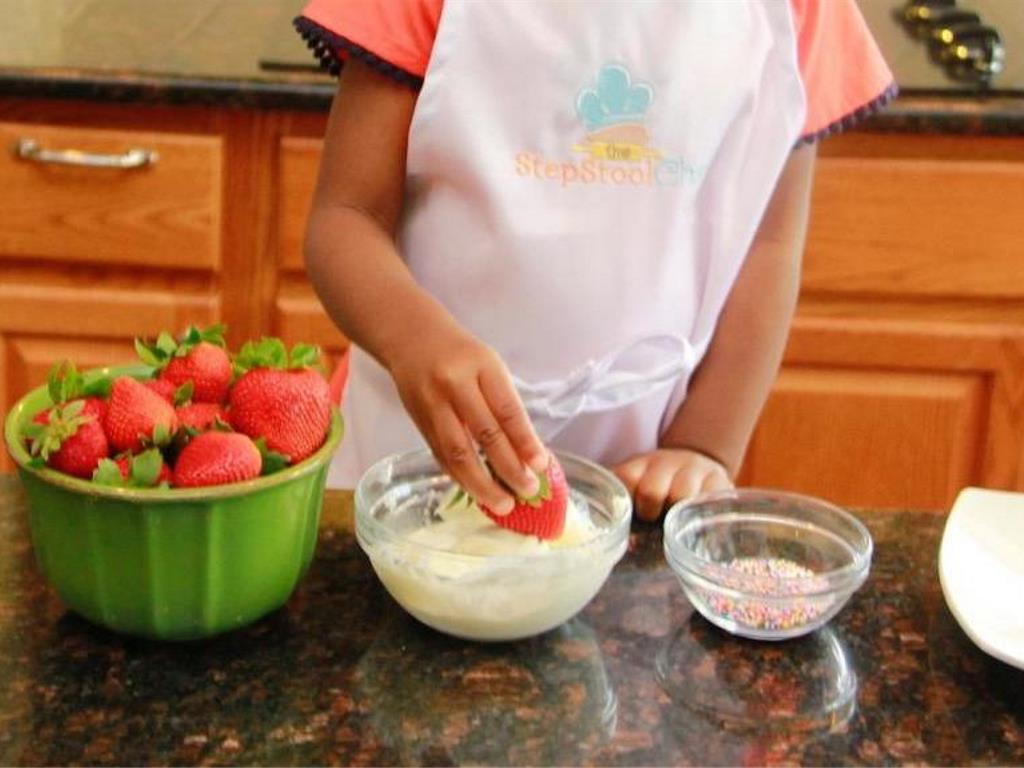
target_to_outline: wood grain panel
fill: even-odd
[[[76,286],[0,282],[0,333],[47,334],[66,336],[132,337],[138,335],[155,335],[162,330],[179,331],[191,324],[207,325],[219,319],[219,298],[213,293],[185,293],[156,289],[136,289],[99,285]]]
[[[960,488],[979,481],[978,466],[988,399],[988,383],[982,375],[792,368],[782,371],[762,418],[748,454],[747,480],[754,485],[771,485],[825,497],[844,504],[897,508],[947,509]]]
[[[959,161],[825,157],[818,161],[802,286],[807,291],[929,297],[1024,297],[1024,244],[1021,239],[1021,222],[1024,218],[1024,164],[981,161]]]
[[[279,155],[278,220],[278,244],[279,262],[282,269],[298,272],[304,271],[303,254],[303,241],[305,228],[316,182],[322,146],[320,139],[289,137],[281,141]]]
[[[788,366],[861,367],[876,370],[950,372],[985,376],[991,380],[990,402],[983,431],[984,448],[979,481],[987,487],[1024,490],[1024,327],[1014,324],[956,322],[937,320],[840,317],[797,317],[786,351],[785,361]]]
[[[85,339],[61,337],[29,338],[13,336],[7,339],[8,379],[12,402],[28,391],[45,383],[47,373],[55,362],[70,358],[80,370],[137,361],[131,337],[118,340],[102,339]]]
[[[51,366],[58,360],[71,359],[81,370],[119,363],[133,362],[137,359],[130,339],[115,340],[103,339],[52,338],[28,338],[13,336],[5,338],[0,346],[4,353],[0,362],[0,391],[4,396],[4,412],[16,402],[22,395],[44,383]],[[13,463],[4,451],[0,456],[0,471],[13,470]]]
[[[220,263],[221,223],[221,139],[217,137],[119,130],[115,131],[9,123],[0,124],[0,146],[9,147],[19,138],[32,138],[48,149],[67,149],[116,154],[135,147],[156,150],[160,157],[154,166],[128,170],[84,168],[40,164],[17,159],[10,151],[0,156],[0,258],[45,259],[76,263],[111,263],[187,269],[217,270]]]
[[[348,347],[349,342],[327,316],[322,306],[311,289],[304,290],[292,288],[286,293],[279,295],[275,303],[274,322],[274,333],[282,338],[289,344],[300,342],[315,343],[334,353],[339,353]]]

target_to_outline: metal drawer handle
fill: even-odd
[[[14,146],[14,154],[19,158],[27,161],[44,164],[54,164],[94,168],[135,169],[155,164],[159,157],[156,151],[134,148],[120,154],[114,155],[90,153],[72,149],[58,150],[43,149],[34,139],[22,138],[17,140]]]

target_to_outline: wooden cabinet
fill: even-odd
[[[321,141],[315,138],[290,136],[279,141],[277,158],[278,180],[276,192],[277,252],[277,264],[279,280],[274,301],[273,318],[274,333],[288,340],[304,340],[318,343],[333,356],[340,354],[347,346],[347,341],[326,316],[304,274],[302,247],[305,227],[316,181],[321,152]]]
[[[786,487],[856,505],[945,510],[965,484],[1024,489],[1024,247],[1020,235],[1024,212],[1024,139],[849,134],[825,141],[818,163],[799,307],[782,372],[756,431],[740,479],[747,484]]]
[[[754,436],[739,481],[818,494],[849,505],[946,509],[958,490],[969,483],[1024,490],[1024,205],[1024,139],[850,134],[821,143],[799,309],[780,376]],[[320,343],[335,358],[348,343],[327,319],[303,273],[302,238],[317,173],[325,115],[317,112],[101,104],[0,99],[0,143],[31,137],[42,147],[117,154],[138,146],[158,152],[157,164],[132,171],[51,167],[0,157],[0,408],[41,379],[51,359],[67,356],[86,366],[130,358],[132,336],[220,320],[229,323],[232,341],[267,333]]]
[[[220,264],[220,243],[222,140],[217,137],[119,130],[98,130],[0,122],[0,145],[7,147],[32,147],[35,154],[17,155],[13,150],[0,155],[0,253],[7,259],[18,258],[76,264],[127,265],[151,268],[217,270]],[[135,167],[106,167],[87,163],[133,162]]]

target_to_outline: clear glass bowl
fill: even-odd
[[[581,508],[599,531],[577,546],[498,555],[468,555],[432,547],[408,538],[415,531],[440,521],[438,509],[453,481],[441,471],[431,453],[425,450],[389,457],[372,466],[359,481],[355,495],[356,536],[379,578],[394,599],[418,620],[445,633],[474,640],[505,641],[537,635],[558,626],[581,610],[598,592],[614,566],[626,552],[632,506],[627,490],[610,472],[593,463],[573,455],[556,452],[566,474],[573,502]]]
[[[672,506],[664,522],[664,551],[690,602],[706,619],[733,634],[760,640],[780,640],[808,634],[832,619],[868,576],[873,546],[869,532],[853,515],[820,499],[782,492],[751,489],[715,493]]]

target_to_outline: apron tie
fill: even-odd
[[[662,388],[676,383],[680,377],[690,372],[696,363],[693,347],[681,336],[662,334],[638,339],[600,358],[590,360],[561,378],[535,382],[526,382],[517,377],[513,379],[524,405],[542,440],[549,441],[574,418],[581,414],[613,410],[645,398]]]

